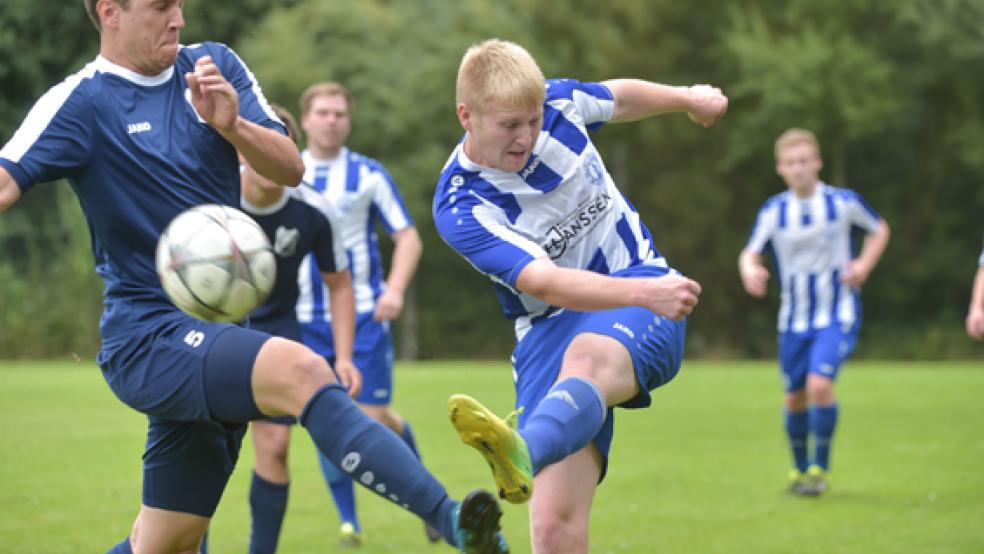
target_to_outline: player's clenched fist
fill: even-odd
[[[643,301],[643,306],[663,316],[673,320],[678,320],[682,319],[691,313],[698,302],[698,298],[701,292],[701,287],[696,281],[677,275],[669,275],[659,278],[639,280],[645,287]]]

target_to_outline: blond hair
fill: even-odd
[[[813,146],[818,158],[820,157],[820,147],[815,135],[811,131],[798,128],[790,128],[781,134],[776,141],[774,147],[774,154],[777,161],[778,161],[781,151],[789,147],[804,144],[809,144]]]
[[[465,104],[470,110],[479,111],[488,108],[497,102],[508,108],[528,108],[542,104],[545,97],[545,81],[542,71],[529,53],[518,44],[497,39],[489,39],[470,47],[463,56],[458,72],[456,86],[456,101],[458,105]]]
[[[309,86],[302,94],[299,101],[302,116],[307,115],[315,98],[323,96],[341,96],[345,98],[349,113],[353,107],[353,100],[349,90],[339,83],[335,82],[321,82]]]

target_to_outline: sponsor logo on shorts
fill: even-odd
[[[620,331],[624,333],[631,338],[635,338],[634,332],[624,324],[619,322],[613,323],[613,328]]]
[[[833,366],[829,364],[821,364],[818,369],[820,373],[827,375],[832,375],[835,370]]]

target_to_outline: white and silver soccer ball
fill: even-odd
[[[264,302],[272,287],[276,276],[276,261],[268,239],[260,226],[246,214],[232,207],[213,204],[202,204],[177,215],[169,224],[159,239],[156,252],[156,268],[164,289],[176,307],[201,320],[224,322],[243,321],[249,312]]]

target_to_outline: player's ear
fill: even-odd
[[[119,27],[119,20],[121,8],[114,0],[99,0],[95,5],[97,17],[100,19],[102,29],[107,27],[115,29]]]
[[[456,111],[458,119],[462,127],[467,131],[471,131],[471,118],[472,114],[468,107],[464,103],[460,103],[457,107]]]

